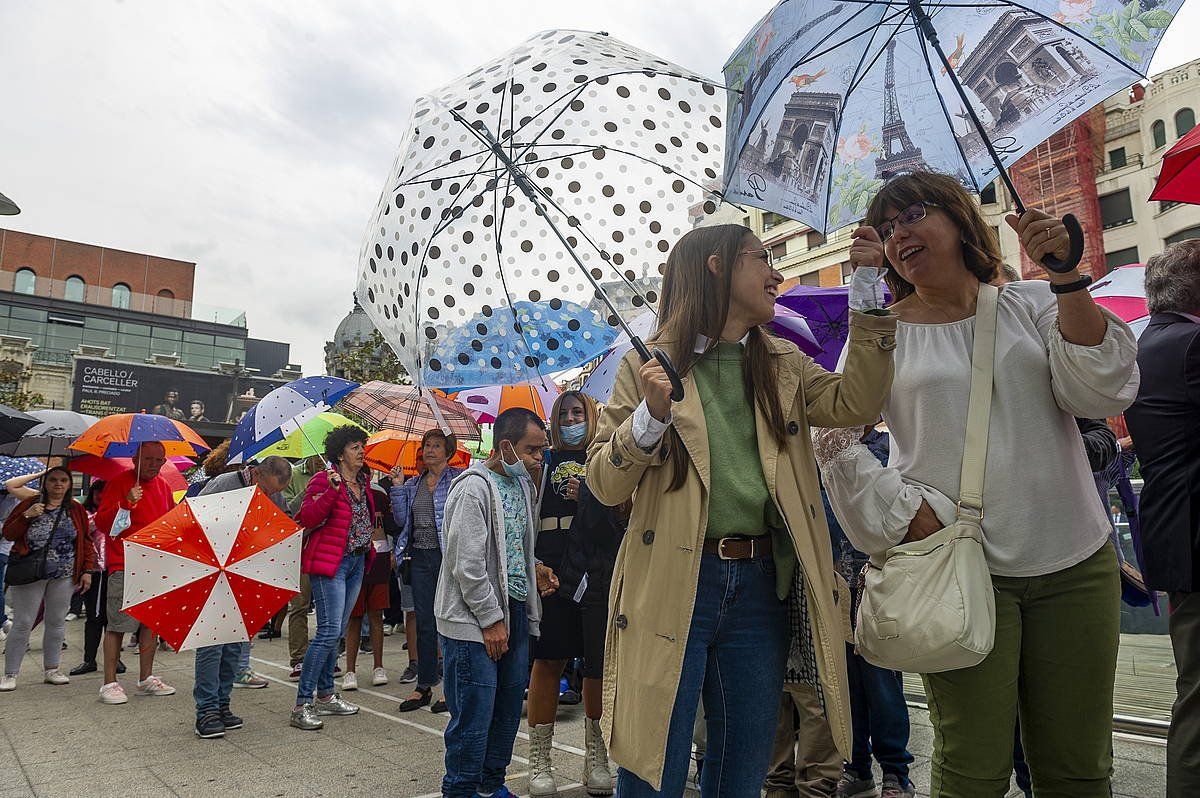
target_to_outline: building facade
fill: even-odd
[[[99,399],[80,399],[79,359],[99,359],[142,375],[138,381],[144,385],[154,382],[155,369],[172,369],[213,378],[218,374],[233,379],[231,391],[239,392],[238,380],[299,377],[299,369],[289,363],[289,344],[249,338],[244,312],[199,305],[193,301],[195,263],[0,229],[0,392],[41,396],[32,406],[66,408],[88,400],[93,410],[100,410]],[[128,409],[143,410],[150,400],[126,391],[123,400],[111,404],[115,412]],[[222,422],[228,408],[223,389],[215,400]]]
[[[1200,108],[1200,58],[1155,76],[1147,87],[1138,86],[1106,100],[1091,117],[1104,119],[1091,127],[1093,139],[1086,144],[1102,150],[1095,159],[1090,185],[1080,186],[1080,193],[1095,191],[1099,202],[1100,231],[1085,229],[1085,235],[1102,237],[1104,263],[1099,271],[1143,261],[1174,241],[1200,237],[1200,205],[1148,202],[1165,151],[1195,124]],[[852,270],[847,260],[853,227],[832,231],[827,237],[805,225],[771,212],[748,208],[740,221],[755,231],[771,251],[788,287],[798,284],[830,287],[846,283]],[[985,189],[980,198],[983,213],[998,236],[1004,260],[1020,272],[1023,267],[1018,238],[1003,219],[1013,211],[1013,204],[999,181]],[[1056,42],[1045,43],[1068,66],[1073,53],[1058,53]],[[1032,76],[1041,75],[1031,61]],[[1030,205],[1038,206],[1037,199],[1030,197]],[[1055,65],[1049,67],[1059,80]],[[1038,276],[1035,270],[1025,275]]]

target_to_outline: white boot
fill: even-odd
[[[530,727],[529,766],[529,793],[532,798],[540,798],[557,795],[557,786],[552,769],[551,756],[554,728],[554,724],[544,724]]]
[[[611,796],[614,791],[614,782],[609,762],[607,749],[600,727],[599,721],[585,717],[585,754],[582,779],[589,795],[594,796]]]

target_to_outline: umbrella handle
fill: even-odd
[[[1051,254],[1043,258],[1042,265],[1050,271],[1057,273],[1064,273],[1069,272],[1076,268],[1082,259],[1085,244],[1084,235],[1080,224],[1075,215],[1068,213],[1061,219],[1067,230],[1070,241],[1069,252],[1065,260],[1061,260]]]
[[[678,403],[684,399],[685,391],[679,374],[666,352],[660,348],[648,349],[639,337],[632,336],[630,340],[644,362],[648,362],[652,359],[657,360],[664,370],[672,386],[671,400]]]

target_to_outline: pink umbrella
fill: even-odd
[[[455,400],[460,403],[481,423],[492,423],[505,410],[516,407],[521,407],[531,410],[545,420],[549,419],[554,403],[560,392],[559,388],[549,379],[542,376],[539,380],[511,385],[488,386],[464,390],[452,395]]]
[[[1139,337],[1148,322],[1149,312],[1146,305],[1144,278],[1144,266],[1140,264],[1132,264],[1115,269],[1092,285],[1089,289],[1097,303],[1129,324]]]

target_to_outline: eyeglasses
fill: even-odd
[[[894,235],[897,224],[902,224],[909,228],[927,217],[927,207],[941,207],[936,203],[925,201],[918,201],[894,216],[880,224],[876,229],[882,242],[886,242]]]
[[[769,249],[765,248],[759,249],[755,249],[739,252],[738,255],[749,255],[761,260],[763,260],[768,267],[773,266],[773,258]]]

